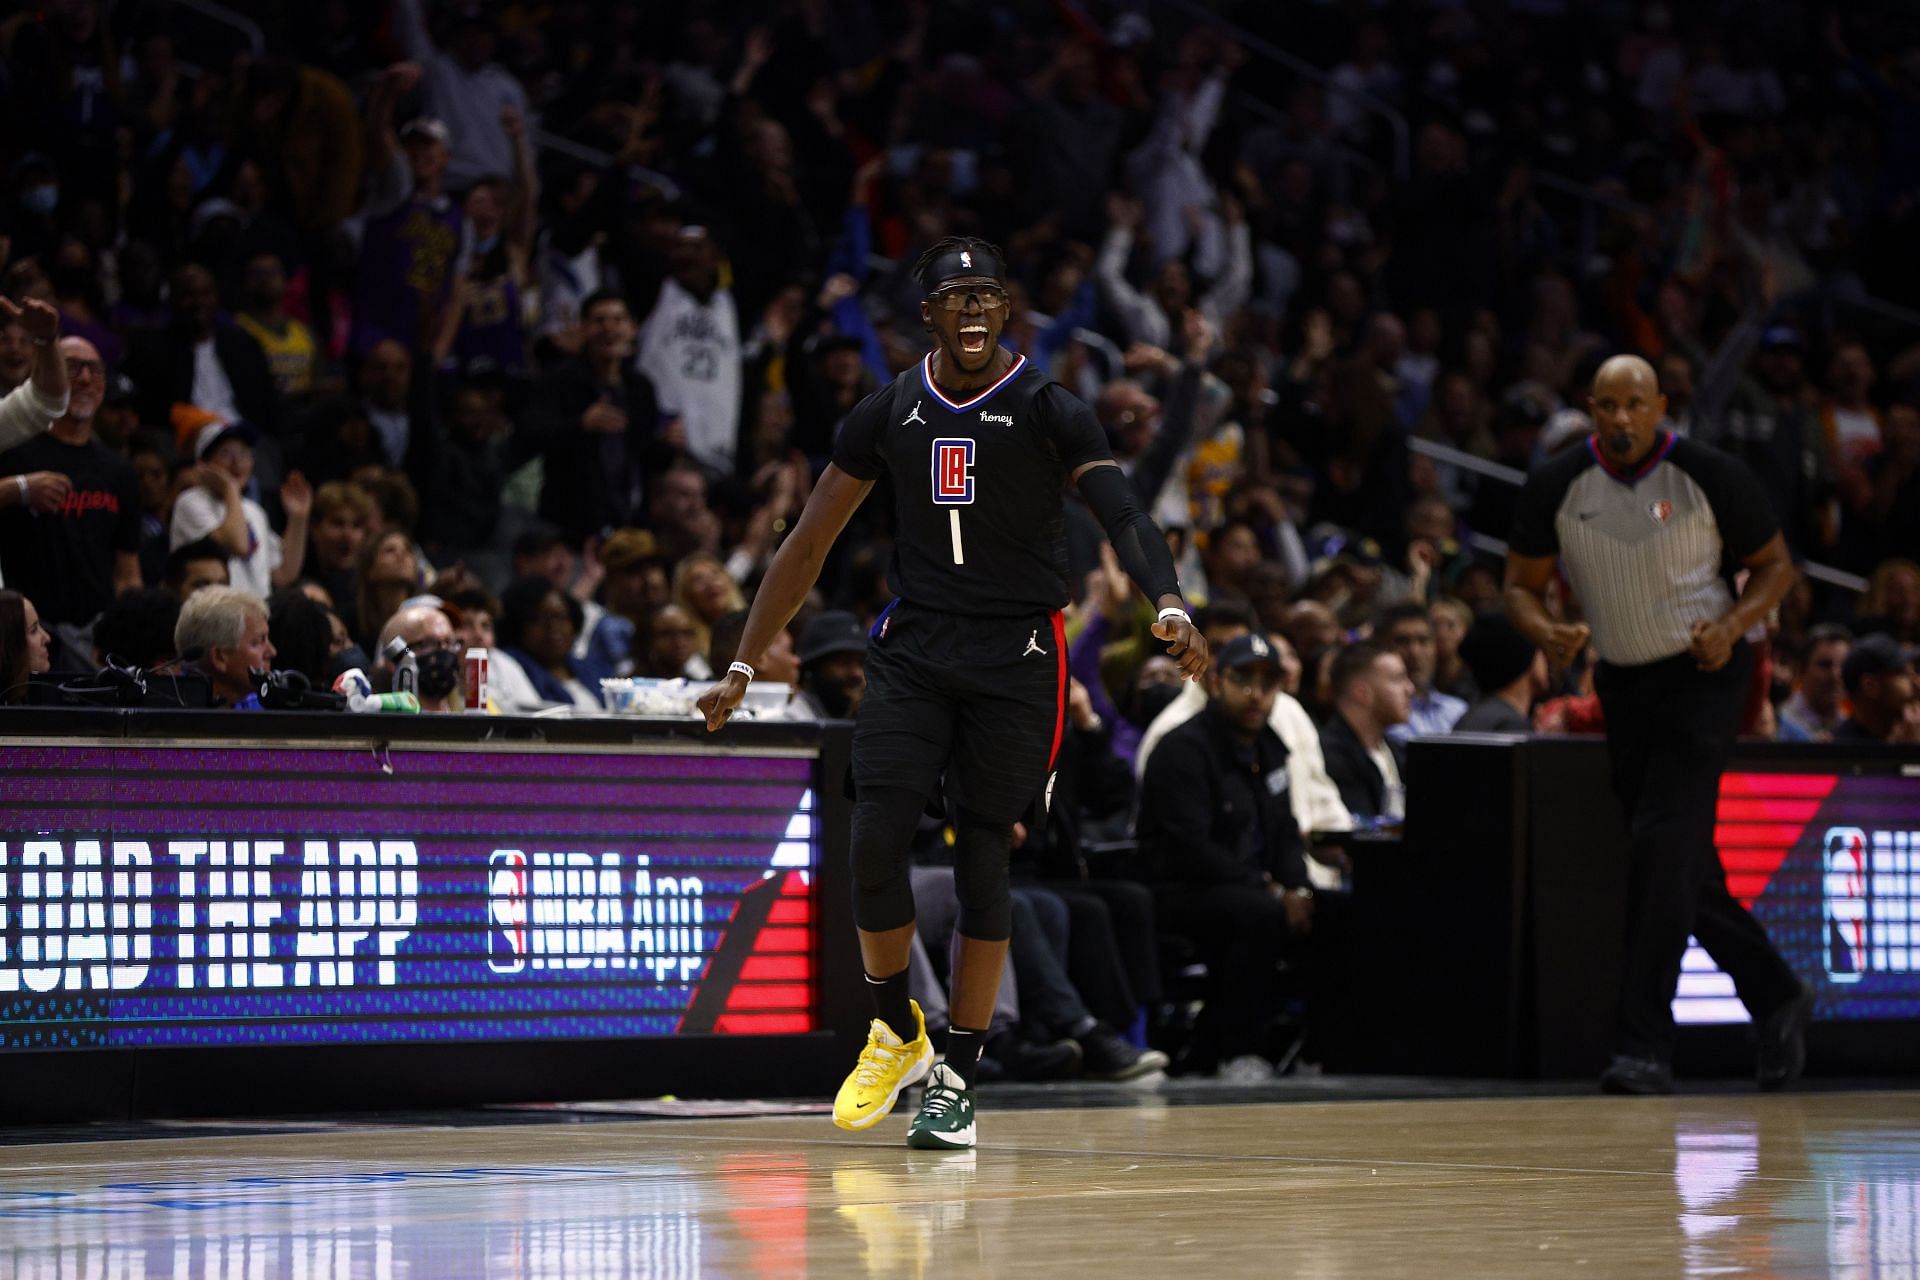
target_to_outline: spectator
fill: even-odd
[[[1384,616],[1380,630],[1381,639],[1400,657],[1415,690],[1407,722],[1390,727],[1387,735],[1403,743],[1416,736],[1447,734],[1469,708],[1463,700],[1438,691],[1433,685],[1437,657],[1433,628],[1424,604],[1411,602],[1392,607]]]
[[[1859,598],[1855,631],[1861,635],[1882,631],[1903,644],[1920,644],[1920,565],[1909,559],[1893,558],[1880,563],[1870,575],[1866,592]]]
[[[853,614],[841,611],[825,611],[814,618],[802,632],[796,649],[800,668],[799,692],[794,701],[796,718],[823,720],[851,720],[858,711],[865,689],[867,631]]]
[[[1830,465],[1836,473],[1859,468],[1883,447],[1883,418],[1871,394],[1877,377],[1873,359],[1864,344],[1854,339],[1844,339],[1835,345],[1829,365],[1830,394],[1822,401],[1820,421]]]
[[[34,368],[36,347],[26,327],[21,322],[0,315],[0,325],[0,392],[10,392],[27,381]]]
[[[396,469],[407,466],[413,444],[426,429],[416,396],[427,391],[424,383],[416,388],[413,359],[400,341],[389,339],[375,343],[367,353],[360,370],[360,407],[372,428],[388,466]]]
[[[1429,609],[1429,620],[1435,642],[1435,672],[1432,683],[1434,689],[1471,704],[1480,698],[1480,690],[1460,652],[1460,644],[1474,620],[1474,613],[1457,599],[1446,597],[1433,602]]]
[[[261,707],[258,691],[264,678],[271,670],[276,651],[271,641],[267,606],[261,599],[231,587],[207,587],[183,603],[175,631],[175,648],[186,670],[206,675],[212,687],[213,705],[255,711]]]
[[[709,678],[695,675],[695,660],[702,657],[698,648],[696,624],[691,614],[681,606],[669,602],[648,608],[636,630],[633,646],[635,675],[656,679]],[[705,670],[703,661],[697,669]]]
[[[1190,938],[1206,958],[1211,989],[1195,1033],[1195,1061],[1203,1066],[1219,1062],[1224,1078],[1247,1082],[1272,1077],[1272,1065],[1258,1054],[1264,1028],[1277,1011],[1273,972],[1290,939],[1311,929],[1315,905],[1298,824],[1291,809],[1287,749],[1267,724],[1282,676],[1272,646],[1255,632],[1227,642],[1207,677],[1208,708],[1173,731],[1150,759],[1142,782],[1139,826],[1142,852],[1156,879],[1156,905],[1165,926]]]
[[[572,549],[549,527],[537,525],[527,528],[513,544],[511,561],[513,577],[541,576],[558,586],[567,587],[578,599],[579,592],[573,589],[576,562]]]
[[[1283,637],[1267,639],[1282,674],[1281,687],[1273,699],[1269,725],[1288,750],[1289,792],[1294,814],[1303,837],[1316,832],[1350,831],[1353,822],[1327,769],[1317,728],[1296,695],[1303,672],[1293,646]],[[1170,732],[1189,721],[1207,706],[1204,687],[1182,680],[1172,701],[1152,719],[1142,738],[1135,759],[1135,775],[1143,778],[1149,757]],[[1243,606],[1219,600],[1196,612],[1195,619],[1212,652],[1218,653],[1227,643],[1254,632],[1253,618]],[[1308,871],[1330,883],[1338,883],[1339,875],[1325,876],[1314,864]]]
[[[343,481],[331,481],[320,486],[313,496],[311,516],[311,561],[304,567],[326,590],[337,606],[345,605],[351,613],[356,587],[355,568],[360,552],[378,515],[374,503],[363,489]],[[347,617],[351,629],[354,619]]]
[[[320,353],[311,330],[303,322],[286,314],[287,267],[277,252],[259,252],[245,262],[242,290],[243,309],[236,319],[237,326],[255,341],[264,354],[275,390],[282,399],[308,396],[319,381]]]
[[[712,555],[694,554],[683,559],[674,572],[672,598],[694,619],[698,665],[704,665],[704,656],[710,646],[710,632],[712,624],[729,612],[746,607],[745,598],[720,559]],[[697,678],[708,678],[714,673],[695,669],[689,672]]]
[[[678,463],[659,475],[654,482],[649,512],[652,528],[664,557],[673,562],[697,551],[718,554],[720,550],[721,525],[717,516],[708,504],[708,483],[706,474],[692,463]]]
[[[262,58],[247,69],[246,90],[253,154],[277,163],[272,183],[281,205],[306,233],[330,231],[351,213],[363,165],[361,128],[353,95],[337,77],[313,66],[300,66],[286,57]]]
[[[732,294],[719,283],[719,251],[703,226],[683,226],[672,246],[669,278],[662,284],[658,300],[639,330],[637,369],[648,377],[658,396],[661,413],[680,420],[671,438],[714,478],[733,474],[738,450],[742,395],[742,347]]]
[[[1330,682],[1336,710],[1320,731],[1327,768],[1349,812],[1357,818],[1397,823],[1405,818],[1405,747],[1386,733],[1392,726],[1407,722],[1414,686],[1398,653],[1363,642],[1343,649],[1333,661]]]
[[[182,601],[173,591],[161,588],[140,588],[124,593],[111,602],[94,627],[92,661],[96,669],[113,665],[151,672],[171,665],[177,658],[174,636]]]
[[[356,561],[354,576],[356,585],[353,627],[362,647],[378,648],[374,643],[387,621],[407,599],[419,592],[426,583],[411,539],[404,530],[394,529],[364,541]]]
[[[527,376],[529,355],[528,304],[537,300],[530,277],[537,192],[533,157],[525,123],[516,110],[507,109],[502,120],[513,142],[513,169],[510,183],[495,175],[477,181],[466,191],[464,213],[472,232],[472,245],[455,276],[448,306],[442,316],[433,349],[436,367],[453,369],[467,376],[492,375],[518,384]]]
[[[1844,680],[1852,706],[1852,715],[1833,732],[1834,743],[1920,743],[1920,683],[1916,682],[1915,664],[1920,658],[1920,647],[1903,645],[1884,633],[1865,636],[1854,644],[1844,663]]]
[[[512,74],[493,61],[495,49],[494,17],[485,5],[468,2],[452,6],[443,45],[431,38],[422,15],[422,0],[396,0],[391,10],[395,33],[408,57],[423,70],[429,110],[445,123],[451,150],[445,167],[449,189],[462,192],[481,179],[511,173],[514,160],[513,136],[502,122],[503,112],[510,111],[523,118],[528,110],[526,95]]]
[[[173,548],[168,557],[163,582],[164,586],[175,594],[176,600],[180,603],[207,586],[229,586],[229,555],[225,548],[211,538],[201,538]]]
[[[31,298],[22,305],[0,295],[0,335],[0,368],[5,394],[0,397],[0,450],[9,450],[44,432],[69,409],[69,365],[75,359],[59,339],[59,316],[46,302]]]
[[[54,421],[50,432],[0,454],[0,474],[14,477],[0,488],[0,569],[6,581],[35,600],[45,622],[83,627],[91,623],[117,593],[139,586],[140,513],[138,482],[131,465],[93,436],[92,423],[104,389],[104,371],[97,351],[82,338],[60,339],[65,378],[73,378],[73,392],[65,414]],[[50,380],[37,368],[31,385],[42,407],[55,399]]]
[[[1543,652],[1516,628],[1502,611],[1489,611],[1476,617],[1460,646],[1460,653],[1472,672],[1476,687],[1488,691],[1454,724],[1453,732],[1531,733],[1533,704],[1550,689],[1550,672]]]
[[[462,649],[446,610],[438,604],[411,604],[395,613],[383,627],[376,650],[381,668],[390,678],[393,669],[387,655],[388,647],[397,637],[411,650],[417,664],[417,693],[423,713],[444,713],[462,710]]]
[[[576,668],[588,681],[631,676],[635,667],[634,640],[637,623],[651,611],[650,577],[663,573],[652,534],[643,529],[619,529],[599,547],[599,562],[603,571],[601,594],[604,605],[596,618],[588,608],[586,630],[575,648]]]
[[[639,518],[648,481],[672,461],[674,450],[661,430],[654,384],[629,362],[634,348],[634,326],[625,300],[616,293],[598,293],[582,303],[582,355],[545,377],[527,416],[525,450],[543,455],[544,477],[540,501],[540,514],[574,545],[603,530],[633,525]]]
[[[290,473],[281,489],[280,499],[288,519],[286,540],[275,533],[264,509],[243,493],[253,474],[253,431],[245,424],[213,423],[199,429],[193,454],[200,464],[173,507],[170,541],[174,548],[203,539],[213,540],[229,554],[229,581],[238,588],[262,598],[299,580],[305,557],[313,493],[300,472]]]
[[[315,689],[329,688],[335,675],[333,659],[337,641],[334,629],[337,620],[328,608],[297,587],[280,590],[268,599],[269,638],[276,652],[276,662],[279,669],[297,671],[307,678]]]
[[[461,620],[455,629],[463,647],[479,647],[491,650],[496,647],[497,639],[495,628],[501,613],[500,601],[483,587],[470,587],[454,593],[446,602],[459,610]]]
[[[258,343],[242,329],[220,317],[216,282],[208,268],[191,262],[176,269],[172,278],[170,323],[167,329],[138,334],[129,349],[128,370],[141,394],[142,421],[158,423],[170,422],[175,404],[190,404],[225,422],[245,421],[259,432],[271,433],[278,427],[277,396],[268,362]]]
[[[0,589],[0,679],[5,683],[0,688],[0,703],[16,704],[25,703],[30,676],[47,672],[50,668],[51,637],[31,600],[17,591]]]
[[[157,582],[163,577],[167,558],[172,510],[176,495],[174,453],[160,432],[143,430],[136,433],[130,443],[128,457],[137,477],[142,532],[139,564],[143,582]]]
[[[571,652],[582,618],[581,604],[545,577],[529,576],[516,579],[502,595],[498,637],[500,643],[488,675],[494,700],[507,714],[524,714],[556,706],[570,706],[584,710],[599,710],[601,700],[581,682],[572,665]]]
[[[396,102],[420,81],[420,67],[402,62],[387,69],[367,96],[366,202],[354,301],[353,351],[363,356],[383,341],[396,340],[404,352],[423,349],[445,305],[453,269],[467,234],[461,209],[446,193],[451,134],[443,120],[427,116],[415,118],[396,134],[393,119]]]
[[[1843,672],[1854,638],[1845,627],[1835,624],[1820,624],[1808,632],[1796,688],[1778,710],[1778,736],[1783,741],[1828,742],[1846,720]]]

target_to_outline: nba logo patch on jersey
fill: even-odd
[[[1671,502],[1667,500],[1657,500],[1648,504],[1647,510],[1650,517],[1655,523],[1663,526],[1668,523],[1671,517],[1673,508]]]
[[[945,438],[932,441],[932,460],[933,502],[937,505],[965,505],[973,503],[975,496],[973,470],[975,459],[976,442],[971,439]]]

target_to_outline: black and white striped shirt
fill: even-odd
[[[1519,497],[1509,549],[1530,558],[1559,556],[1589,625],[1599,658],[1614,665],[1640,665],[1686,652],[1694,622],[1721,618],[1733,605],[1732,578],[1744,562],[1774,536],[1778,528],[1763,490],[1741,463],[1703,444],[1662,432],[1651,452],[1631,474],[1617,471],[1601,457],[1594,439],[1555,457],[1529,475]]]

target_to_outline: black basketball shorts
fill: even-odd
[[[951,614],[897,601],[874,623],[866,659],[866,691],[854,727],[852,773],[856,789],[895,786],[928,796],[943,778],[947,798],[989,822],[1008,825],[1023,818],[1047,782],[1060,748],[1067,694],[1067,656],[1061,615],[1056,612],[999,618]]]

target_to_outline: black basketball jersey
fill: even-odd
[[[1014,616],[1062,609],[1070,599],[1063,511],[1064,481],[1087,462],[1111,459],[1105,435],[1089,407],[1021,356],[999,381],[960,400],[951,400],[932,383],[930,355],[854,407],[841,426],[832,461],[842,470],[863,481],[889,475],[894,485],[898,530],[891,568],[891,586],[904,601],[940,611],[992,616]]]

